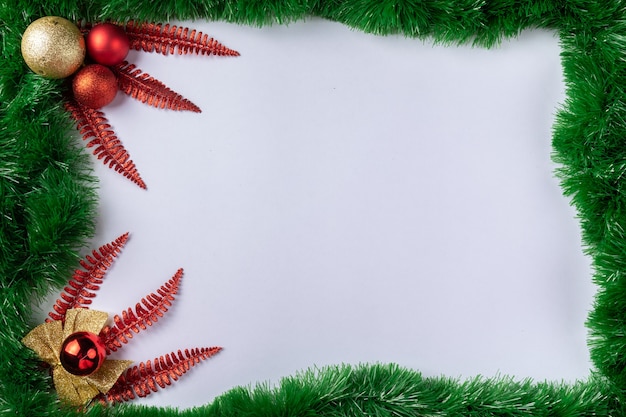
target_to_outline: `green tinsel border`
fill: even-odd
[[[619,0],[588,1],[578,0],[263,0],[146,1],[114,0],[79,1],[61,0],[55,1],[2,1],[0,2],[0,210],[0,415],[23,416],[158,416],[251,415],[346,416],[351,415],[532,416],[622,416],[626,385],[626,211],[626,95],[626,4]],[[388,365],[344,366],[311,371],[284,379],[278,387],[235,388],[205,406],[183,411],[128,405],[77,410],[61,408],[46,373],[39,370],[31,352],[18,342],[29,329],[31,302],[63,284],[76,264],[78,251],[93,233],[97,202],[89,160],[71,133],[71,123],[60,105],[60,82],[35,77],[25,66],[18,51],[22,32],[34,18],[56,14],[74,20],[128,19],[158,21],[198,19],[221,20],[250,25],[282,24],[312,16],[325,17],[364,31],[382,35],[396,33],[448,43],[471,43],[488,48],[526,28],[549,28],[559,32],[568,99],[555,118],[553,145],[565,194],[571,198],[580,215],[585,248],[593,260],[598,293],[587,323],[592,360],[596,368],[587,381],[573,384],[518,382],[508,378],[459,380],[422,377],[419,372]]]

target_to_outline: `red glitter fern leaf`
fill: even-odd
[[[239,56],[238,52],[225,46],[213,38],[194,29],[167,24],[157,24],[153,23],[137,24],[131,21],[125,27],[126,33],[129,39],[131,48],[137,50],[142,50],[146,52],[156,52],[165,55],[177,53],[180,55],[185,54],[218,55],[216,56]]]
[[[116,403],[132,400],[137,397],[145,397],[161,388],[165,388],[177,380],[199,362],[205,360],[218,353],[223,348],[219,347],[185,349],[184,353],[180,350],[176,353],[167,354],[154,359],[130,368],[122,374],[110,390],[102,398],[103,402]]]
[[[117,351],[124,344],[128,343],[128,339],[132,338],[134,333],[144,330],[158,320],[167,311],[177,292],[180,281],[183,275],[183,270],[180,268],[172,278],[157,290],[158,294],[152,293],[143,298],[139,304],[137,302],[134,313],[130,307],[122,312],[122,316],[115,315],[113,327],[105,326],[101,332],[100,337],[107,350],[107,354],[113,351]]]
[[[142,188],[146,190],[146,186],[129,155],[111,127],[103,112],[99,110],[89,108],[81,105],[74,100],[70,100],[65,103],[65,106],[77,123],[77,128],[85,141],[89,141],[86,148],[97,146],[92,153],[104,162],[103,163],[129,179]]]
[[[120,90],[126,94],[142,102],[154,107],[161,108],[167,108],[173,110],[201,112],[200,108],[190,101],[170,89],[164,84],[158,80],[143,72],[134,65],[125,61],[111,68],[117,77]]]
[[[53,307],[54,311],[50,312],[47,321],[56,320],[64,321],[67,310],[74,308],[88,308],[96,294],[95,293],[100,287],[107,269],[111,266],[117,256],[127,241],[129,234],[125,233],[113,241],[100,247],[98,250],[93,250],[91,256],[87,255],[80,263],[83,269],[77,269]]]

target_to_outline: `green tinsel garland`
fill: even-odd
[[[619,0],[588,1],[580,0],[314,0],[94,1],[29,1],[1,1],[0,6],[0,210],[0,416],[127,416],[282,415],[513,416],[623,416],[626,383],[626,167],[626,3]],[[588,321],[591,355],[596,369],[587,381],[573,384],[518,382],[508,378],[459,380],[422,377],[418,372],[387,365],[344,366],[311,371],[283,380],[278,387],[235,388],[205,406],[185,411],[128,405],[104,408],[97,406],[82,411],[60,408],[48,376],[38,369],[32,353],[21,345],[20,339],[28,332],[31,302],[62,285],[77,262],[77,252],[93,234],[97,200],[88,158],[71,133],[71,123],[60,105],[60,83],[34,76],[20,58],[20,37],[29,22],[44,15],[58,15],[74,20],[145,20],[158,21],[198,19],[221,20],[250,25],[281,24],[314,16],[335,20],[364,31],[382,35],[396,33],[448,43],[471,43],[488,48],[526,28],[549,28],[560,32],[567,99],[555,122],[553,145],[565,194],[570,197],[579,211],[587,253],[593,258],[598,295]]]

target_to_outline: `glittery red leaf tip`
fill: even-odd
[[[156,358],[152,361],[148,360],[130,368],[122,374],[113,386],[101,399],[104,403],[117,403],[131,400],[137,397],[145,397],[151,393],[167,387],[201,361],[205,360],[221,351],[222,347],[209,347],[207,348],[199,348],[180,350]]]
[[[156,52],[165,55],[177,53],[178,54],[192,54],[226,56],[239,56],[238,52],[223,45],[213,38],[196,30],[169,24],[153,23],[138,24],[132,21],[126,24],[125,29],[132,49],[148,52]]]
[[[116,171],[129,179],[140,187],[146,190],[146,186],[129,155],[111,127],[103,112],[99,110],[86,107],[72,99],[65,102],[65,106],[77,124],[77,128],[82,136],[83,140],[88,141],[87,148],[96,147],[92,153],[105,164]]]
[[[201,112],[200,108],[190,101],[170,89],[163,83],[146,73],[144,73],[133,64],[132,65],[125,61],[111,68],[115,74],[118,80],[119,89],[129,96],[149,105],[158,108],[165,108],[173,110],[198,112]]]
[[[53,307],[53,311],[48,314],[50,318],[46,321],[59,320],[64,321],[67,310],[74,308],[88,308],[100,287],[107,271],[113,263],[116,257],[121,251],[128,239],[130,233],[125,233],[113,241],[102,246],[97,250],[93,250],[91,254],[86,256],[80,263],[82,269],[77,269]]]
[[[113,351],[116,351],[129,341],[133,337],[133,333],[138,333],[142,330],[146,329],[161,318],[171,305],[178,288],[183,275],[183,269],[179,269],[171,279],[164,284],[154,293],[152,293],[141,299],[141,302],[136,304],[134,311],[130,308],[122,312],[122,315],[114,315],[114,326],[105,326],[101,332],[100,337],[106,348],[107,354]]]

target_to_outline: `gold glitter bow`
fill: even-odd
[[[85,376],[77,376],[70,373],[61,365],[60,356],[63,341],[72,334],[78,332],[87,332],[99,334],[108,319],[108,313],[81,308],[67,310],[64,324],[60,321],[56,320],[39,325],[22,339],[22,343],[36,352],[38,356],[52,366],[54,384],[59,396],[63,402],[76,406],[83,405],[101,393],[107,393],[124,371],[131,365],[133,361],[121,360],[105,360],[101,367],[91,375]]]

